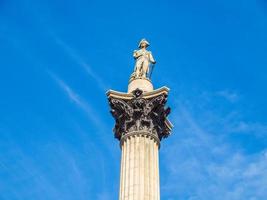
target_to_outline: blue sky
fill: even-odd
[[[119,145],[112,133],[114,122],[110,114],[105,94],[106,89],[126,91],[128,79],[133,69],[134,61],[131,54],[143,36],[150,41],[152,50],[157,63],[152,77],[155,88],[165,85],[171,88],[168,104],[172,107],[170,119],[175,126],[171,136],[162,142],[160,152],[161,200],[219,200],[223,199],[236,200],[261,200],[267,197],[267,68],[267,4],[265,0],[239,0],[135,1],[57,0],[35,1],[37,0],[14,1],[0,0],[0,7],[0,96],[0,200],[51,200],[55,199],[74,200],[94,199],[101,200],[118,199],[120,155]]]

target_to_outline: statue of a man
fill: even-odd
[[[149,67],[150,63],[155,64],[156,62],[153,57],[151,52],[145,49],[149,46],[149,42],[145,39],[142,39],[139,44],[139,50],[135,50],[133,54],[134,59],[135,57],[136,62],[133,75],[132,74],[133,78],[146,78],[149,72]]]

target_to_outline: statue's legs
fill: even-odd
[[[139,77],[146,78],[147,75],[149,70],[149,60],[145,58],[141,58],[136,61],[135,70],[135,77],[137,78]]]
[[[142,65],[142,77],[146,78],[147,75],[149,71],[149,61],[146,59],[144,59]]]
[[[139,59],[136,61],[135,72],[135,77],[141,77],[142,75],[142,69],[143,59]]]

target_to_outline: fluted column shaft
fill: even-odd
[[[121,166],[120,189],[120,200],[160,200],[159,177],[158,150],[158,142],[154,138],[149,136],[145,134],[138,134],[136,135],[127,136],[121,143],[121,148],[122,152],[121,157]]]
[[[134,90],[130,89],[131,93],[126,93],[128,94],[110,90],[107,94],[109,100],[109,104],[111,108],[111,113],[114,118],[116,123],[113,130],[116,138],[120,141],[121,151],[122,149],[121,164],[120,189],[119,200],[160,200],[158,151],[161,139],[169,137],[172,125],[167,117],[170,112],[170,108],[165,106],[167,99],[169,89],[165,87],[152,91],[140,90],[135,84]],[[140,79],[138,85],[140,85],[140,81],[144,82]]]

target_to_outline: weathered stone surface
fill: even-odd
[[[146,49],[149,45],[148,41],[146,39],[142,39],[139,44],[139,50],[135,50],[133,54],[133,56],[136,61],[134,71],[130,79],[138,79],[142,78],[147,79],[145,78],[150,78],[152,71],[152,69],[150,69],[150,64],[153,64],[153,66],[156,62],[153,57],[151,51],[149,51]],[[149,76],[149,72],[150,70],[150,74]]]
[[[138,88],[139,89],[143,91],[144,92],[148,92],[153,91],[153,86],[150,80],[146,78],[139,78],[137,79],[131,79],[129,82],[128,89],[128,93],[131,93]]]
[[[150,138],[144,136],[138,135],[140,136],[131,136],[127,137],[125,141],[121,147],[122,151],[121,160],[120,186],[119,200],[160,200],[159,174],[158,151],[158,145],[155,141]]]
[[[137,88],[128,93],[124,93],[111,90],[107,92],[107,94],[112,114],[115,120],[115,126],[113,130],[116,138],[120,140],[120,144],[122,152],[121,158],[120,189],[119,200],[160,200],[159,164],[158,153],[161,139],[169,136],[172,126],[167,117],[170,112],[170,108],[166,107],[167,98],[169,89],[165,87],[156,90],[146,91],[140,90],[141,83],[138,83],[134,86]],[[145,87],[149,88],[150,86],[146,85]]]
[[[115,137],[120,140],[123,136],[129,134],[127,133],[135,132],[137,133],[144,132],[148,133],[156,137],[160,140],[164,138],[169,136],[171,129],[171,125],[167,118],[167,117],[170,112],[170,108],[164,108],[167,100],[167,93],[160,93],[149,98],[144,98],[143,91],[139,89],[132,91],[133,97],[127,100],[119,98],[109,97],[109,103],[111,108],[111,112],[116,122],[114,129]]]

